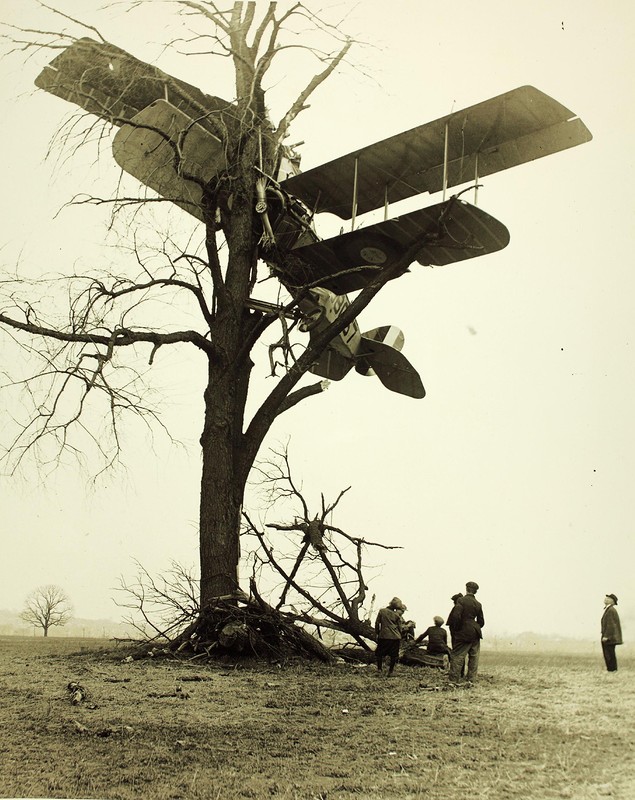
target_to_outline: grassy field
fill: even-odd
[[[480,680],[472,689],[447,690],[444,674],[425,668],[400,666],[390,679],[365,666],[206,666],[197,661],[151,660],[124,662],[122,652],[95,640],[45,639],[0,638],[2,729],[0,745],[0,797],[115,798],[219,798],[301,798],[305,800],[348,800],[352,798],[457,800],[461,798],[544,800],[551,798],[632,800],[635,796],[635,661],[622,658],[617,674],[606,673],[599,654],[574,656],[483,652]],[[67,685],[76,681],[87,691],[84,701],[73,706]]]

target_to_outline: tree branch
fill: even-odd
[[[149,332],[135,331],[123,328],[114,330],[110,336],[96,334],[74,333],[69,333],[27,322],[20,322],[0,312],[0,322],[17,330],[59,341],[79,343],[101,344],[108,348],[129,346],[139,343],[151,343],[155,348],[165,345],[181,343],[190,343],[209,354],[215,354],[215,348],[200,334],[193,330],[168,333]]]
[[[345,44],[337,55],[331,60],[326,68],[320,73],[314,76],[297,98],[291,107],[286,113],[280,122],[274,135],[280,145],[287,136],[291,124],[299,114],[303,110],[307,107],[306,102],[310,96],[317,88],[320,84],[324,82],[337,67],[349,51],[353,43],[351,39],[347,39]]]

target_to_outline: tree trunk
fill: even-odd
[[[215,355],[209,357],[208,382],[205,392],[205,422],[200,442],[202,449],[202,467],[200,509],[200,563],[201,569],[200,606],[203,612],[214,598],[233,594],[239,589],[238,572],[242,502],[250,465],[245,466],[243,427],[252,362],[244,348],[253,320],[246,306],[257,261],[257,251],[254,227],[255,164],[258,152],[258,136],[244,137],[241,151],[234,159],[231,211],[225,215],[224,226],[228,249],[228,259],[223,282],[219,275],[215,287],[215,314],[210,330],[210,342],[214,345]]]
[[[234,409],[236,387],[233,383],[233,369],[221,370],[210,363],[209,384],[205,392],[205,426],[201,437],[202,465],[200,503],[200,604],[203,611],[215,597],[231,595],[239,588],[238,578],[240,515],[244,487],[236,472],[236,436],[240,436],[240,431],[235,430],[235,416]]]

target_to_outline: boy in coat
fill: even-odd
[[[387,607],[380,609],[376,619],[375,626],[377,637],[377,646],[375,652],[375,657],[378,671],[382,671],[383,661],[386,655],[389,659],[388,675],[392,675],[398,659],[403,630],[403,623],[402,618],[406,607],[398,597],[394,597],[390,602]]]
[[[435,624],[431,626],[422,634],[416,638],[415,642],[419,643],[428,637],[427,653],[431,655],[450,655],[450,650],[447,643],[447,633],[443,627],[444,622],[443,618],[439,616],[435,616],[433,620]]]

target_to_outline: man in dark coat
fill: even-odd
[[[447,619],[446,623],[450,631],[451,643],[452,648],[455,648],[455,636],[461,624],[461,615],[462,611],[461,606],[458,605],[458,601],[463,598],[463,594],[459,592],[453,595],[451,599],[454,605]],[[460,676],[465,677],[465,656],[461,664]]]
[[[606,667],[609,672],[614,672],[618,670],[615,650],[616,646],[623,643],[619,616],[616,608],[617,602],[617,598],[615,594],[607,594],[604,601],[605,609],[601,621],[601,643]]]
[[[403,622],[402,618],[406,607],[398,597],[394,597],[387,606],[379,611],[376,619],[375,626],[377,637],[377,646],[375,652],[375,657],[378,671],[382,671],[383,661],[387,655],[389,662],[388,675],[392,675],[398,659],[403,630]]]
[[[449,615],[446,623],[450,631],[451,641],[452,647],[454,647],[454,637],[460,626],[461,620],[461,608],[458,604],[458,601],[463,597],[463,593],[458,593],[450,597],[454,605]]]
[[[466,584],[466,593],[464,597],[458,599],[456,607],[460,609],[456,614],[460,621],[453,638],[453,648],[451,658],[449,676],[449,683],[458,683],[461,671],[461,665],[468,657],[467,681],[471,683],[475,680],[477,675],[480,650],[481,630],[485,623],[481,603],[474,597],[479,588],[477,583],[471,581]]]

